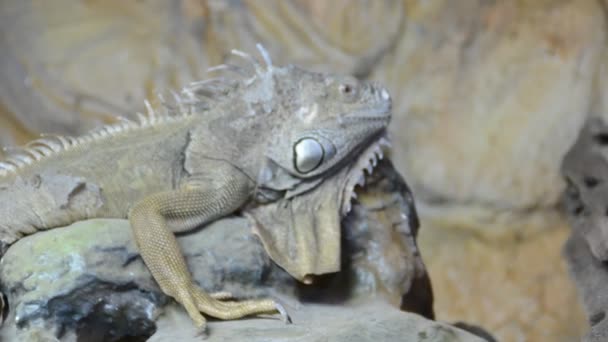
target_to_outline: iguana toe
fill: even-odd
[[[211,298],[219,300],[227,300],[235,298],[231,292],[223,291],[218,291],[220,292],[215,292],[210,294]]]
[[[196,307],[200,312],[213,317],[224,320],[229,320],[241,318],[247,316],[251,316],[263,314],[279,313],[286,322],[288,316],[284,308],[273,300],[269,299],[238,300],[230,301],[223,301],[219,299],[234,298],[226,293],[216,293],[211,295],[206,293],[197,286],[193,285],[190,288],[189,295],[193,300]]]
[[[197,331],[197,335],[202,337],[206,336],[206,320],[199,310],[199,309],[192,292],[184,289],[184,290],[178,292],[178,294],[175,298],[184,308],[194,323]]]

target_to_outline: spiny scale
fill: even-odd
[[[200,101],[207,101],[212,100],[218,96],[225,95],[237,86],[236,82],[240,81],[246,86],[252,84],[258,76],[261,77],[268,73],[272,73],[273,69],[272,61],[268,52],[259,42],[256,46],[266,65],[265,69],[258,60],[248,53],[234,49],[230,51],[232,55],[242,58],[251,65],[255,73],[252,75],[248,74],[243,68],[230,64],[223,64],[207,69],[208,72],[223,71],[230,71],[236,74],[240,77],[237,79],[226,77],[217,77],[191,83],[182,89],[182,95],[185,99],[178,96],[180,103],[190,103],[194,102],[200,105]]]
[[[392,146],[386,137],[381,137],[379,140],[363,151],[356,163],[353,167],[354,173],[350,175],[345,187],[342,199],[343,202],[341,208],[341,212],[343,216],[349,213],[352,208],[352,199],[356,199],[355,187],[360,186],[361,187],[365,185],[365,170],[370,175],[371,175],[375,166],[377,166],[377,161],[383,159],[383,153],[382,148]]]
[[[178,118],[170,116],[146,116],[138,113],[138,122],[123,119],[114,124],[103,126],[93,130],[86,134],[78,137],[51,135],[41,135],[41,138],[30,142],[23,147],[16,149],[8,154],[6,159],[0,162],[0,177],[5,176],[35,162],[64,151],[69,150],[77,146],[99,140],[122,133],[162,123],[173,121]]]

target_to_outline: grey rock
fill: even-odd
[[[563,201],[565,209],[572,227],[572,233],[563,251],[563,255],[567,261],[570,273],[575,282],[589,320],[590,329],[583,341],[608,341],[608,322],[605,318],[608,304],[608,240],[608,127],[600,118],[589,118],[576,143],[567,154],[562,166],[562,172],[567,181],[568,185]]]
[[[284,341],[303,342],[358,342],[379,341],[462,342],[480,342],[484,340],[465,331],[446,324],[429,320],[418,315],[400,311],[393,306],[378,300],[376,301],[342,306],[314,304],[304,304],[290,311],[293,317],[293,324],[286,326],[275,320],[267,319],[254,319],[241,321],[211,322],[209,326],[209,335],[208,342],[223,341],[274,342]],[[194,337],[195,331],[189,323],[187,315],[183,311],[172,309],[159,318],[158,330],[149,340],[150,342],[173,341],[193,342],[201,340]]]
[[[587,242],[594,256],[602,261],[608,261],[608,127],[600,118],[591,118],[586,124],[574,146],[570,149],[563,161],[562,172],[567,181],[568,185],[565,195],[564,203],[569,219],[575,230],[579,231],[581,235]]]
[[[316,302],[343,305],[358,299],[376,296],[384,298],[395,307],[432,317],[432,293],[427,275],[415,242],[418,224],[412,197],[406,185],[388,161],[382,161],[354,204],[352,214],[343,220],[343,272],[319,277],[313,285],[305,286],[295,281],[269,258],[260,242],[252,232],[246,219],[241,217],[229,217],[179,237],[179,241],[195,280],[208,291],[231,291],[236,298],[268,296],[277,297],[288,303]],[[52,340],[57,336],[63,340],[112,341],[130,336],[142,338],[149,336],[156,330],[155,320],[171,300],[162,293],[145,267],[132,241],[130,228],[126,220],[97,219],[75,223],[71,226],[38,233],[21,240],[9,248],[0,263],[0,291],[7,295],[8,317],[2,332],[6,335],[14,334],[25,340]]]
[[[606,320],[606,310],[608,310],[608,266],[593,256],[588,245],[582,235],[578,232],[574,232],[569,239],[564,249],[564,255],[568,262],[569,270],[575,282],[583,302],[584,308],[589,318],[590,329],[583,340],[589,342],[608,341],[608,320]]]

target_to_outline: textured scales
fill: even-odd
[[[391,113],[391,100],[386,90],[378,85],[360,82],[350,77],[310,72],[291,65],[283,67],[273,66],[268,53],[258,44],[265,66],[246,53],[232,51],[247,62],[242,66],[226,64],[210,69],[234,75],[214,78],[190,84],[168,101],[162,99],[165,109],[159,114],[146,101],[147,115],[138,114],[138,121],[123,120],[79,137],[48,136],[10,152],[6,160],[0,163],[0,255],[19,238],[37,231],[65,226],[82,219],[105,217],[129,219],[135,240],[144,261],[162,290],[182,304],[199,329],[205,330],[204,314],[223,319],[236,319],[244,316],[277,312],[288,320],[286,311],[272,299],[230,301],[227,293],[208,294],[194,284],[173,233],[190,230],[222,217],[240,212],[248,216],[271,258],[294,277],[308,284],[315,275],[338,271],[340,267],[340,219],[349,212],[355,187],[364,183],[364,169],[370,174],[388,141],[384,138]]]

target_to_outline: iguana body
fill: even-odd
[[[384,89],[344,77],[308,72],[292,66],[281,68],[273,67],[265,51],[260,49],[267,64],[265,68],[246,54],[236,53],[250,60],[254,74],[240,79],[207,81],[185,88],[177,98],[175,112],[160,115],[150,108],[147,116],[141,116],[138,122],[126,121],[103,128],[79,138],[51,137],[32,142],[0,164],[0,241],[5,248],[21,237],[45,229],[64,226],[79,220],[102,217],[119,218],[128,217],[141,255],[161,289],[184,306],[198,327],[204,328],[205,320],[201,312],[222,319],[232,319],[254,314],[279,312],[287,319],[285,311],[271,299],[221,302],[228,294],[209,295],[194,284],[173,233],[190,230],[223,216],[251,208],[263,208],[271,215],[286,216],[272,204],[295,201],[305,197],[309,191],[347,165],[382,135],[390,119],[390,98]],[[272,258],[298,279],[306,281],[310,275],[336,271],[335,252],[323,253],[306,249],[321,248],[323,231],[296,231],[294,241],[277,247],[277,241],[290,240],[285,233],[290,227],[270,227],[259,234]],[[299,244],[305,253],[294,259],[289,243]],[[323,230],[340,230],[332,223]],[[326,243],[339,246],[339,240]]]

